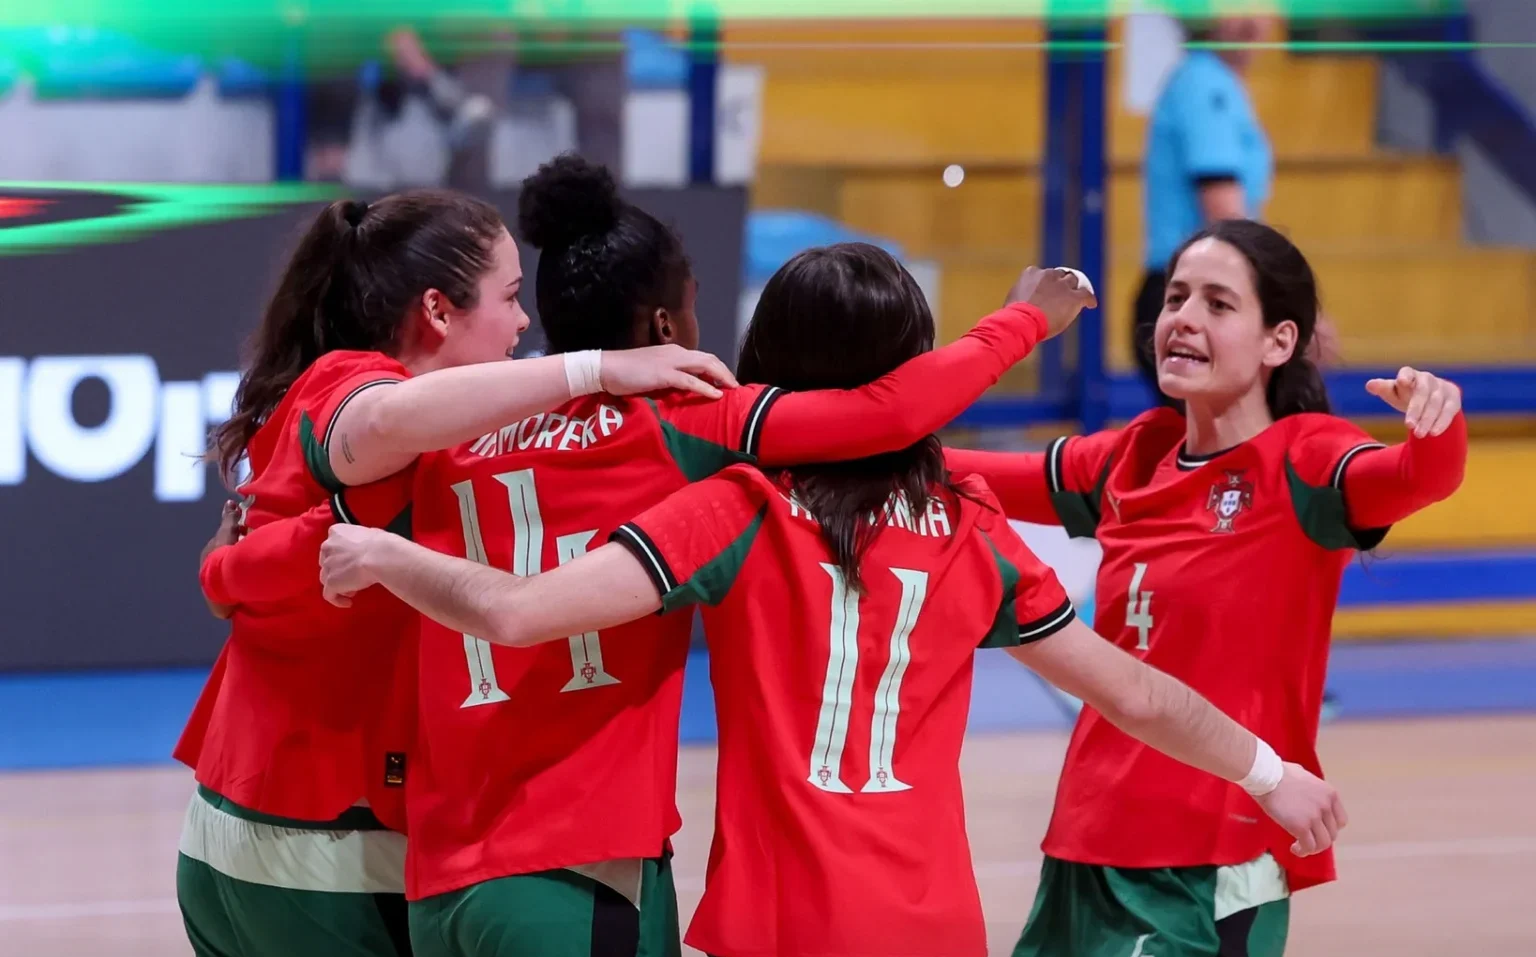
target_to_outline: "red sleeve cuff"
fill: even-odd
[[[199,571],[200,584],[205,598],[212,603],[220,605],[233,605],[238,603],[223,589],[223,562],[231,547],[227,545],[214,549],[203,562]]]
[[[1049,325],[1046,317],[1042,310],[1029,302],[1016,302],[1008,305],[1004,308],[1030,320],[1033,324],[1035,335],[1034,341],[1036,345],[1048,337]]]

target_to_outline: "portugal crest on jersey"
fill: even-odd
[[[1213,485],[1208,496],[1206,509],[1215,513],[1217,521],[1211,532],[1228,533],[1234,531],[1233,523],[1238,514],[1245,509],[1252,507],[1253,488],[1252,483],[1243,480],[1243,470],[1227,470],[1224,480]]]

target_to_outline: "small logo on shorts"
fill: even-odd
[[[406,762],[406,754],[399,752],[390,752],[385,754],[384,783],[385,787],[401,787],[405,784]]]

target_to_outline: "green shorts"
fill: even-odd
[[[332,822],[308,822],[273,817],[245,809],[201,786],[189,805],[180,842],[177,881],[178,900],[190,942],[198,957],[410,957],[403,890],[405,838],[385,828],[366,808],[353,808]]]
[[[409,903],[411,937],[416,957],[680,957],[681,947],[676,896],[669,853],[660,858],[623,861],[495,879]]]
[[[1289,894],[1284,872],[1269,854],[1245,864],[1229,867],[1151,868],[1115,868],[1067,862],[1048,857],[1043,862],[1039,888],[1025,929],[1013,952],[1014,957],[1279,957],[1284,953],[1289,921]]]

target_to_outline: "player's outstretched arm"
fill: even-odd
[[[1033,643],[1008,649],[1010,654],[1057,687],[1082,699],[1123,731],[1178,760],[1243,786],[1269,815],[1297,839],[1292,851],[1303,856],[1329,848],[1347,819],[1336,789],[1299,766],[1281,761],[1271,747],[1178,680],[1138,660],[1075,621],[1057,633]]]
[[[357,526],[334,525],[320,553],[321,581],[327,599],[345,606],[353,594],[377,583],[423,614],[449,628],[499,645],[524,646],[624,624],[661,608],[661,595],[638,560],[627,549],[611,543],[546,573],[524,579],[475,562],[438,553],[384,531]]]
[[[1403,414],[1409,433],[1407,441],[1392,447],[1364,451],[1350,459],[1342,478],[1348,521],[1353,528],[1385,528],[1454,493],[1464,477],[1468,448],[1466,419],[1461,410],[1461,391],[1455,384],[1423,371],[1404,366],[1394,379],[1370,379],[1366,389]]]
[[[434,371],[381,388],[361,390],[337,414],[327,446],[332,473],[344,485],[360,485],[395,474],[425,452],[451,447],[541,412],[550,410],[577,396],[603,391],[615,394],[634,394],[677,388],[719,398],[719,388],[736,385],[730,370],[714,355],[669,345],[630,350],[576,353],[521,360],[491,362]]]
[[[1046,454],[981,451],[945,448],[945,462],[948,469],[957,475],[972,474],[980,476],[996,495],[1005,515],[1010,519],[1046,525],[1060,525],[1061,520],[1052,500],[1047,474]]]
[[[777,400],[764,421],[757,457],[767,467],[860,458],[904,449],[950,423],[1043,340],[1061,332],[1074,321],[1082,309],[1097,304],[1091,288],[1080,287],[1076,277],[1058,270],[1025,269],[1004,307],[982,319],[972,330],[955,342],[912,359],[876,381],[856,389],[787,393]]]

